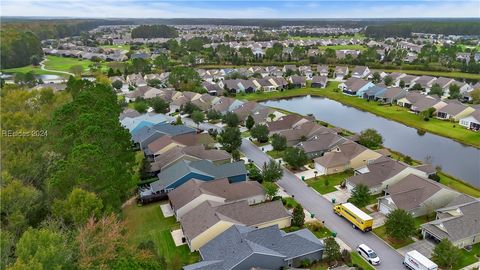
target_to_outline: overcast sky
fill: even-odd
[[[1,16],[42,16],[81,17],[122,18],[398,18],[421,17],[475,17],[480,18],[480,0],[468,1],[457,1],[453,0],[445,1],[438,0],[382,1],[369,0],[365,1],[298,1],[294,0],[286,1],[240,1],[236,0],[224,1],[164,1],[142,0],[1,0]]]

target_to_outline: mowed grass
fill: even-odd
[[[352,264],[355,264],[365,270],[375,270],[375,268],[360,256],[357,252],[353,251],[351,253]]]
[[[67,72],[71,72],[70,69],[73,66],[81,65],[85,72],[86,69],[87,70],[92,63],[92,61],[88,60],[82,60],[75,58],[69,58],[65,57],[53,56],[50,55],[46,57],[45,68],[48,69],[62,71]]]
[[[360,50],[362,51],[367,49],[368,48],[363,45],[357,44],[350,44],[346,45],[340,45],[322,46],[317,47],[321,50],[325,50],[329,48],[336,50]]]
[[[480,189],[474,187],[462,181],[460,181],[444,173],[440,172],[437,173],[440,178],[440,183],[441,183],[453,189],[458,191],[472,196],[478,198],[480,198]]]
[[[426,75],[438,77],[445,77],[463,79],[473,79],[480,80],[480,74],[468,73],[461,72],[455,71],[450,72],[448,71],[429,71],[417,70],[395,69],[380,69],[386,72],[397,72],[409,74],[414,75]]]
[[[33,72],[33,74],[38,75],[54,75],[65,76],[65,74],[49,71],[42,70],[39,66],[27,65],[29,66],[20,67],[16,68],[4,69],[0,71],[3,73],[11,74],[20,73],[24,73]]]
[[[180,228],[180,224],[176,222],[175,217],[164,218],[159,205],[167,202],[160,202],[138,207],[135,203],[124,206],[123,213],[127,229],[127,234],[129,241],[136,245],[150,240],[154,242],[158,255],[164,257],[168,265],[185,265],[194,263],[200,260],[199,254],[197,252],[191,253],[187,245],[176,247],[170,233],[173,230]]]
[[[353,175],[353,172],[344,172],[335,174],[329,175],[327,175],[317,176],[317,179],[313,178],[306,181],[307,185],[311,187],[321,194],[325,194],[330,193],[336,191],[335,185],[339,185],[347,178]],[[328,185],[326,185],[326,180],[328,183]]]
[[[414,242],[413,239],[410,238],[404,241],[391,238],[388,235],[387,237],[385,226],[381,226],[374,229],[373,228],[373,233],[384,240],[385,241],[394,248],[397,249],[401,248],[410,244]]]
[[[480,257],[480,243],[478,243],[472,246],[472,250],[468,251],[464,249],[461,249],[461,258],[453,268],[455,270],[461,269],[478,261]]]

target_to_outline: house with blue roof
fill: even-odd
[[[341,89],[344,94],[349,95],[361,97],[363,97],[364,92],[368,89],[375,85],[372,82],[364,80],[359,78],[351,77],[346,81],[338,85],[339,89]]]
[[[245,181],[247,180],[247,171],[244,162],[242,161],[232,163],[216,164],[207,160],[199,160],[193,161],[183,160],[169,167],[158,174],[158,180],[150,184],[150,188],[153,193],[165,193],[180,186],[191,179],[197,179],[203,181],[208,181],[223,178],[227,178],[231,183]]]
[[[260,228],[249,227],[240,225],[234,225],[200,248],[199,252],[204,261],[182,267],[185,270],[228,270],[259,269],[284,269],[301,266],[303,261],[307,260],[313,262],[321,260],[323,255],[324,245],[314,234],[307,229],[302,229],[294,232],[286,233],[275,226]]]
[[[136,117],[126,117],[121,120],[120,121],[121,125],[127,129],[131,132],[137,127],[144,122],[147,123],[151,123],[155,124],[168,122],[165,116],[166,115],[160,114],[147,113]],[[142,124],[145,125],[147,124]]]
[[[144,149],[152,142],[161,137],[165,135],[174,136],[184,134],[192,134],[196,133],[196,129],[183,125],[173,125],[169,123],[160,123],[150,126],[147,125],[135,130],[135,132],[132,132],[132,139],[134,143],[139,145],[140,149]]]

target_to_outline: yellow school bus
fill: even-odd
[[[373,218],[352,204],[350,203],[339,204],[334,206],[333,211],[337,214],[345,218],[352,223],[354,228],[356,227],[365,232],[372,230],[373,222]]]

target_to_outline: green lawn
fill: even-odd
[[[376,269],[364,259],[358,253],[354,251],[352,251],[351,254],[352,264],[355,264],[365,270],[374,270]]]
[[[480,74],[468,73],[453,71],[452,72],[446,71],[429,71],[417,70],[397,69],[382,69],[383,71],[388,72],[397,72],[415,75],[427,75],[439,77],[441,76],[444,77],[458,78],[473,79],[479,80],[480,78]]]
[[[360,50],[362,51],[368,49],[364,46],[359,44],[355,44],[353,45],[341,45],[323,46],[322,46],[317,47],[321,50],[325,50],[329,48],[331,49],[338,50]]]
[[[338,82],[330,82],[326,89],[306,88],[289,90],[263,93],[263,94],[254,93],[243,96],[242,99],[259,101],[263,100],[276,99],[288,97],[302,96],[309,95],[326,97],[356,108],[402,123],[411,127],[433,133],[456,140],[462,143],[478,147],[480,147],[480,134],[468,130],[462,127],[457,123],[453,123],[433,118],[429,121],[425,121],[418,115],[411,113],[405,108],[397,106],[392,106],[380,105],[375,102],[369,102],[364,99],[345,95],[339,91],[334,91],[338,86]]]
[[[471,252],[464,249],[461,249],[461,257],[457,264],[452,268],[455,270],[461,269],[464,267],[474,263],[478,261],[480,257],[480,243],[478,243],[474,245],[473,244]]]
[[[288,209],[293,209],[291,208],[297,207],[295,206],[299,203],[297,202],[292,198],[290,197],[284,197],[283,199],[282,197],[282,202],[284,206]]]
[[[474,197],[480,198],[480,189],[474,187],[468,184],[458,180],[441,172],[440,172],[436,174],[438,174],[440,178],[440,183],[441,183],[451,188],[463,193],[470,195]]]
[[[414,242],[412,239],[404,240],[406,241],[401,241],[388,237],[386,234],[385,226],[383,226],[373,229],[373,233],[377,235],[377,236],[381,238],[393,247],[393,248],[398,249],[402,247],[406,246]]]
[[[336,191],[335,187],[334,186],[338,185],[347,178],[353,175],[353,172],[341,172],[343,173],[339,173],[330,175],[325,175],[319,176],[318,175],[316,179],[311,179],[306,181],[307,185],[311,187],[321,194],[325,194]],[[325,182],[328,178],[328,185],[325,185]]]
[[[283,156],[284,151],[270,150],[272,151],[267,151],[266,153],[274,159],[282,158]]]
[[[124,207],[123,213],[127,229],[128,240],[137,245],[142,242],[152,240],[154,243],[159,256],[165,257],[167,264],[179,265],[178,264],[184,265],[197,262],[200,258],[198,253],[191,253],[187,245],[176,247],[170,234],[171,230],[180,228],[180,224],[176,222],[175,217],[164,218],[159,205],[167,202],[160,202],[138,207],[135,203]]]
[[[246,132],[242,132],[241,135],[242,138],[247,138],[251,136],[250,131],[244,131]]]

